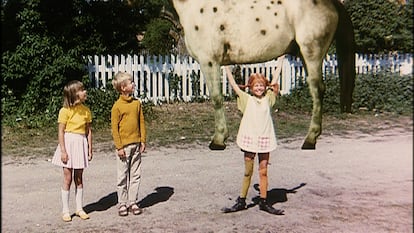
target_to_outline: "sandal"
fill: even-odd
[[[142,209],[138,207],[138,206],[137,204],[133,204],[130,208],[130,210],[134,215],[138,215],[142,213]]]
[[[128,214],[128,210],[126,206],[127,205],[121,205],[119,208],[118,212],[119,216],[127,216]]]
[[[68,213],[64,213],[62,216],[62,220],[65,222],[69,222],[72,221],[71,215]]]
[[[79,210],[81,211],[77,211],[76,214],[78,216],[83,220],[89,219],[90,218],[88,214],[83,210]]]

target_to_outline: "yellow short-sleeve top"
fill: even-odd
[[[59,112],[58,119],[58,123],[61,123],[66,125],[65,132],[84,134],[86,133],[86,124],[92,122],[92,116],[91,112],[89,108],[82,104],[79,104],[72,107],[62,107]]]

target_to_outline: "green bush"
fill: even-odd
[[[16,19],[21,23],[18,31],[20,40],[18,45],[12,50],[5,51],[2,55],[2,84],[1,88],[2,94],[2,122],[10,125],[14,125],[19,122],[23,122],[26,126],[35,128],[44,126],[52,122],[56,122],[56,113],[61,106],[62,102],[61,98],[63,87],[69,80],[78,79],[82,79],[87,85],[87,72],[85,68],[86,61],[81,57],[76,49],[65,49],[59,44],[59,40],[52,36],[47,35],[47,29],[41,19],[41,14],[37,11],[41,0],[33,0],[27,2],[25,8],[16,15]]]
[[[364,108],[368,110],[391,112],[402,114],[412,113],[413,107],[413,76],[401,76],[394,74],[378,73],[380,74],[375,74],[359,75],[356,80],[356,85],[354,93],[354,101],[353,105],[354,109],[359,109]]]
[[[303,79],[301,78],[300,77],[295,89],[291,90],[289,94],[281,96],[276,104],[277,104],[277,108],[284,111],[295,111],[297,110],[309,112],[312,110],[312,100],[310,96],[309,89],[307,83],[302,81]]]
[[[93,118],[94,126],[101,126],[106,124],[110,122],[111,110],[112,106],[119,96],[118,92],[111,87],[104,89],[92,88],[87,90],[88,96],[85,104],[89,107],[92,113]]]
[[[111,116],[111,111],[112,107],[115,102],[119,97],[119,93],[111,87],[113,85],[109,85],[106,89],[102,89],[94,88],[88,89],[88,97],[85,104],[89,107],[92,113],[94,125],[94,128],[108,127],[108,124],[110,124]],[[146,121],[150,121],[155,117],[151,107],[155,105],[152,102],[142,101],[143,105],[143,109]]]
[[[355,83],[355,87],[353,95],[353,111],[365,110],[381,112],[394,112],[400,114],[409,114],[413,112],[413,76],[401,76],[394,74],[385,72],[376,74],[365,74],[357,75]],[[297,110],[311,112],[312,108],[312,100],[309,93],[309,89],[307,83],[302,83],[288,95],[280,96],[278,103],[278,108],[287,111],[293,111]],[[328,113],[340,113],[339,97],[340,89],[338,77],[332,76],[328,76],[325,80],[326,89],[323,102],[323,112]]]

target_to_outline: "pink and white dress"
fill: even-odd
[[[240,125],[236,141],[238,146],[245,151],[257,153],[266,153],[275,150],[277,146],[277,142],[271,113],[271,109],[275,102],[275,96],[271,90],[268,90],[265,96],[260,99],[254,96],[252,96],[244,92],[241,96],[238,97],[238,108],[242,111],[243,115]]]

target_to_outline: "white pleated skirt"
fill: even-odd
[[[62,167],[77,169],[87,168],[89,164],[88,161],[88,144],[86,136],[82,134],[70,133],[64,133],[65,145],[66,149],[69,158],[66,164],[63,163],[61,159],[61,153],[60,146],[58,145],[52,159],[52,164]]]

